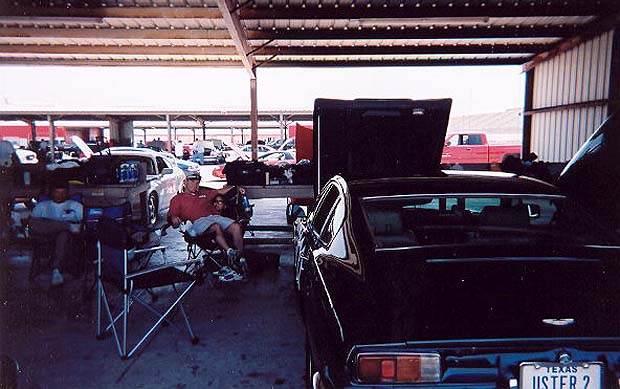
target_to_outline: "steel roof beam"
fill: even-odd
[[[256,64],[253,58],[248,56],[247,54],[251,49],[249,44],[248,44],[246,35],[238,15],[237,13],[232,13],[230,10],[234,8],[232,4],[229,0],[218,0],[218,6],[237,51],[239,57],[249,74],[251,79],[256,79],[255,69]]]
[[[193,66],[208,67],[239,67],[243,64],[239,61],[233,61],[227,60],[223,61],[217,60],[194,60],[172,59],[168,60],[154,59],[103,59],[87,59],[53,58],[12,58],[0,57],[0,65],[4,64],[19,65],[51,65],[74,66],[178,66],[189,67]]]
[[[275,40],[308,40],[395,39],[443,39],[456,38],[460,39],[481,38],[491,38],[566,37],[578,34],[580,30],[579,26],[570,25],[550,26],[483,26],[479,27],[467,26],[445,28],[440,26],[398,29],[376,28],[368,27],[361,30],[357,29],[339,30],[316,30],[312,29],[298,30],[251,30],[246,33],[247,39]],[[117,39],[231,39],[231,35],[226,30],[190,30],[168,29],[120,29],[54,28],[0,28],[0,37],[45,38]],[[238,38],[240,44],[245,47],[243,54],[250,51],[246,39]]]
[[[560,38],[570,36],[580,32],[580,26],[568,25],[550,25],[546,26],[484,26],[476,27],[472,26],[446,27],[440,26],[398,29],[394,28],[388,29],[384,27],[341,30],[337,29],[329,30],[322,29],[318,30],[313,29],[297,30],[254,30],[248,31],[247,35],[250,40],[258,39],[295,40],[361,40],[378,39],[387,40],[410,39],[463,39],[486,38],[506,39],[515,38]]]
[[[461,44],[447,45],[426,44],[417,46],[410,45],[404,46],[377,46],[365,47],[361,46],[329,47],[264,47],[251,55],[307,55],[311,56],[326,55],[380,55],[417,54],[488,54],[511,53],[539,53],[550,49],[552,44]],[[119,55],[192,55],[235,56],[237,53],[235,48],[231,46],[209,46],[191,47],[169,46],[97,46],[73,45],[69,46],[61,45],[34,45],[0,44],[0,53],[56,54]]]
[[[491,54],[488,58],[472,59],[454,59],[396,60],[385,59],[377,60],[326,60],[322,61],[312,60],[286,60],[270,61],[260,65],[264,67],[366,67],[389,66],[425,66],[448,65],[522,65],[532,57],[506,58],[493,58]],[[181,66],[188,67],[192,66],[209,67],[238,67],[242,66],[241,62],[219,61],[185,60],[134,60],[130,59],[122,60],[117,59],[113,60],[103,59],[99,60],[87,59],[48,59],[0,58],[0,64],[27,65],[52,65],[75,66]]]
[[[440,65],[445,66],[478,65],[521,65],[530,58],[491,58],[469,59],[444,59],[422,60],[380,60],[336,61],[272,61],[265,64],[264,67],[375,67],[398,66],[436,66]]]
[[[203,19],[219,19],[222,17],[219,8],[191,7],[101,7],[97,8],[93,7],[70,8],[64,7],[36,7],[6,6],[0,9],[2,17],[25,17],[33,21],[37,18],[54,18],[56,17],[65,19],[74,17],[81,18],[138,18],[157,19],[161,18],[165,19],[188,18],[192,19],[196,18]]]
[[[232,39],[226,30],[198,30],[162,29],[140,29],[82,28],[0,28],[0,37],[62,38],[104,39],[220,39]]]
[[[434,44],[431,43],[417,46],[412,45],[400,46],[402,45],[386,46],[347,46],[339,47],[335,46],[323,47],[292,47],[288,46],[282,47],[267,47],[253,54],[262,56],[271,55],[307,55],[311,56],[330,55],[377,55],[420,54],[483,54],[518,53],[538,53],[549,49],[553,45],[549,44],[472,44],[468,45],[462,44],[447,45],[443,44]]]
[[[98,54],[105,55],[200,55],[225,56],[236,56],[237,52],[234,46],[191,46],[187,47],[181,46],[130,46],[98,45],[40,45],[0,44],[0,53],[21,53],[44,54],[72,54],[77,55],[81,54],[94,55]]]
[[[320,8],[309,6],[302,8],[298,6],[288,5],[288,8],[245,8],[240,11],[241,20],[335,20],[368,19],[425,18],[437,18],[486,17],[543,17],[566,16],[584,16],[603,15],[617,9],[617,3],[608,0],[599,4],[595,1],[585,2],[569,6],[557,2],[551,5],[543,5],[524,2],[519,6],[513,6],[511,2],[503,6],[489,5],[483,7],[477,6],[435,6],[437,7],[407,5],[402,7],[395,5],[384,7],[379,4],[369,8],[363,3],[354,8],[348,5],[336,8],[332,5],[324,5]]]

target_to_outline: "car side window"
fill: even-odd
[[[164,159],[161,157],[156,157],[157,167],[158,172],[161,173],[163,170],[164,169],[169,167],[166,163]]]
[[[344,221],[345,211],[344,203],[342,198],[338,198],[330,214],[327,219],[325,224],[320,234],[321,239],[325,244],[330,244],[338,232]]]
[[[481,135],[470,135],[469,138],[469,145],[481,145],[483,144]]]
[[[314,213],[312,220],[312,224],[314,229],[317,233],[321,233],[329,215],[335,203],[338,198],[338,192],[337,188],[332,184],[327,190]]]

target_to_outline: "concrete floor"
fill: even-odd
[[[27,278],[30,261],[29,247],[3,247],[0,263],[0,352],[16,359],[20,366],[19,388],[98,388],[103,387],[160,388],[303,388],[304,362],[304,333],[293,285],[292,246],[260,247],[260,251],[280,253],[280,267],[253,274],[248,281],[228,284],[213,284],[208,282],[195,288],[185,301],[194,331],[201,340],[198,345],[192,346],[187,335],[170,326],[165,327],[130,360],[122,361],[118,356],[112,336],[99,341],[95,339],[95,295],[84,298],[88,286],[79,279],[70,279],[61,287],[49,288],[49,274],[43,274],[30,283]],[[255,224],[284,224],[284,200],[256,200]],[[173,231],[161,241],[168,246],[170,258],[182,258],[185,254],[185,247],[180,234]],[[141,307],[135,306],[131,324],[137,329],[153,319]],[[162,299],[170,291],[162,290]]]

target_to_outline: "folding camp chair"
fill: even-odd
[[[198,344],[198,338],[194,335],[187,315],[182,304],[182,300],[202,277],[201,260],[166,262],[165,246],[138,248],[123,223],[109,218],[102,218],[97,225],[97,295],[97,338],[101,339],[106,331],[111,331],[115,340],[119,354],[123,360],[131,357],[139,348],[164,322],[176,326],[169,318],[172,312],[177,308],[185,322],[192,344]],[[130,309],[134,301],[144,307],[158,318],[146,331],[130,350],[128,348],[128,325]],[[163,313],[147,303],[145,293],[162,286],[171,286],[176,295]],[[108,286],[119,289],[122,299],[122,306],[119,312],[113,313],[110,307],[109,299],[110,293]],[[164,260],[163,264],[153,266],[148,263],[154,252],[161,252]],[[102,314],[103,310],[110,323],[104,329],[102,323]],[[122,319],[121,335],[116,325]],[[177,284],[185,284],[183,288],[177,288]]]
[[[23,234],[31,241],[32,253],[32,258],[28,278],[32,282],[40,273],[46,269],[44,265],[48,265],[47,271],[52,269],[49,265],[51,261],[51,257],[54,253],[54,247],[56,240],[56,235],[44,235],[33,231],[33,221],[30,217],[23,229]],[[64,263],[60,263],[66,268],[69,267],[70,272],[76,274],[80,274],[84,272],[85,266],[85,256],[84,233],[83,222],[76,223],[79,232],[72,234],[71,245],[74,249],[71,255],[67,255],[73,260],[69,261],[69,258],[63,258]],[[81,194],[74,194],[68,199],[82,203],[82,198]],[[40,195],[37,200],[39,202],[52,200],[47,195]],[[61,226],[64,224],[66,229],[67,224],[59,222]]]
[[[229,266],[240,273],[247,274],[247,264],[233,263],[228,263],[228,259],[226,254],[217,244],[214,239],[215,234],[206,234],[195,237],[183,232],[183,238],[187,245],[187,261],[193,261],[202,259],[208,270],[213,271],[219,270],[225,266]],[[235,188],[227,194],[227,213],[223,215],[235,220],[245,230],[249,224],[253,213],[253,206],[245,195],[240,193]],[[162,236],[166,236],[166,230],[171,226],[167,223],[162,229]]]

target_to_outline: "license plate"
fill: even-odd
[[[529,362],[520,364],[520,381],[519,389],[602,389],[602,364],[598,362],[588,363],[544,363]]]

